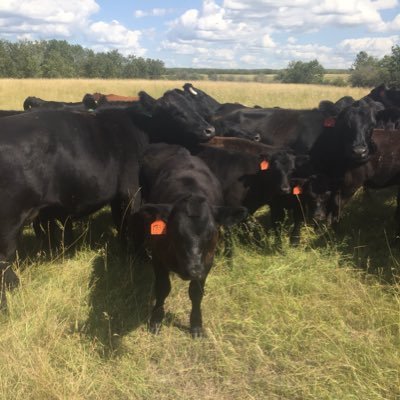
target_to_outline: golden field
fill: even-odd
[[[147,80],[90,80],[81,79],[77,80],[59,79],[50,80],[32,79],[21,80],[7,79],[0,79],[0,109],[22,109],[23,102],[27,96],[35,96],[47,100],[65,101],[69,102],[81,101],[84,94],[98,92],[107,94],[111,93],[130,96],[136,95],[140,90],[144,90],[154,97],[159,97],[168,89],[181,88],[185,81]],[[239,102],[249,106],[258,105],[265,107],[277,106],[291,108],[312,108],[318,106],[319,101],[324,100],[337,101],[341,96],[349,95],[357,99],[367,94],[370,90],[363,88],[339,87],[320,85],[280,84],[274,83],[259,83],[192,81],[193,85],[206,92],[221,102]]]

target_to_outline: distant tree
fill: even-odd
[[[400,86],[400,45],[395,45],[397,46],[393,46],[391,50],[392,52],[391,56],[385,56],[382,61],[387,71],[388,75],[387,82],[392,85]]]
[[[289,63],[287,68],[283,70],[278,73],[276,79],[281,81],[285,83],[322,83],[325,71],[322,65],[315,59],[309,62],[293,61]]]
[[[372,56],[368,55],[364,50],[358,53],[350,71],[350,76],[349,80],[352,86],[361,87],[371,87],[376,86],[383,82],[387,81],[388,77],[387,61],[380,60]]]

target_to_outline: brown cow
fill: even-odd
[[[122,102],[128,102],[126,103],[139,101],[139,97],[137,96],[124,96],[113,94],[104,94],[96,92],[97,93],[93,93],[93,96],[98,105],[101,105],[109,103],[117,102],[121,103]]]

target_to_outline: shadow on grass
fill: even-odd
[[[378,276],[383,282],[392,283],[400,274],[400,248],[399,243],[394,241],[396,229],[395,216],[395,210],[396,188],[387,188],[389,189],[361,191],[345,206],[342,218],[335,231],[329,230],[312,242],[311,247],[319,247],[329,245],[335,245],[341,253],[351,257],[356,267]]]
[[[104,347],[106,356],[118,350],[122,336],[136,329],[147,321],[150,311],[153,282],[153,272],[150,262],[136,261],[130,257],[118,254],[114,249],[106,247],[103,254],[94,259],[92,266],[92,273],[90,281],[91,292],[89,300],[90,311],[86,325],[86,333],[90,336],[101,342]]]

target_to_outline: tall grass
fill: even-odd
[[[193,341],[188,333],[189,302],[186,283],[174,277],[172,291],[167,301],[167,315],[160,334],[155,336],[146,331],[146,323],[151,307],[153,274],[149,263],[135,263],[119,253],[108,209],[92,217],[86,234],[73,255],[49,260],[37,251],[37,245],[29,229],[22,237],[19,260],[14,264],[21,278],[21,286],[9,294],[9,311],[0,315],[0,399],[211,399],[216,400],[249,399],[345,399],[400,399],[400,311],[399,288],[395,278],[399,275],[399,252],[391,243],[393,232],[394,194],[392,190],[367,194],[359,193],[347,209],[338,235],[327,231],[317,234],[306,228],[300,248],[290,248],[285,240],[282,252],[273,251],[273,238],[258,231],[258,240],[238,228],[235,255],[232,266],[219,254],[207,281],[203,307],[206,338]],[[348,94],[358,98],[365,94],[345,88],[258,84],[202,83],[197,86],[221,100],[266,105],[259,100],[276,101],[270,105],[314,107],[321,99],[335,99]],[[155,97],[170,88],[181,86],[182,82],[110,81],[56,81],[1,81],[4,108],[14,108],[14,90],[19,84],[20,96],[31,95],[50,99],[77,100],[86,92],[98,91],[131,94],[144,89]],[[263,210],[257,217],[261,221],[269,216]],[[75,234],[83,231],[78,226]]]
[[[81,101],[84,94],[97,92],[106,93],[113,93],[123,95],[136,95],[140,90],[144,90],[154,97],[159,97],[167,90],[174,88],[182,88],[184,81],[113,80],[85,79],[76,80],[60,79],[49,80],[35,79],[19,80],[15,79],[0,79],[0,109],[22,109],[23,102],[27,96],[36,96],[47,100],[66,101]],[[318,106],[319,101],[324,99],[334,101],[345,95],[350,95],[357,99],[367,94],[370,90],[363,88],[337,87],[332,86],[291,84],[263,83],[215,82],[205,81],[193,82],[194,85],[215,97],[219,102],[240,102],[249,106],[258,105],[266,107],[271,107],[275,106],[295,108],[312,108]]]

